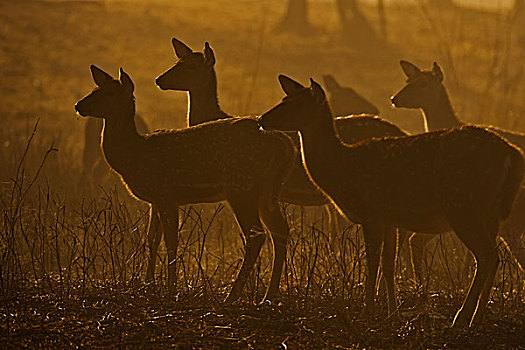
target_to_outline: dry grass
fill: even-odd
[[[161,251],[155,285],[143,284],[147,251],[145,247],[146,206],[130,198],[113,176],[93,180],[91,184],[79,183],[84,121],[74,116],[73,104],[93,87],[88,67],[93,63],[115,74],[121,65],[129,72],[136,85],[137,108],[153,128],[183,127],[187,107],[185,94],[162,92],[154,86],[154,78],[175,62],[169,40],[175,35],[197,50],[208,40],[216,52],[220,101],[226,111],[240,114],[264,112],[282,97],[275,77],[282,72],[304,81],[310,76],[320,78],[323,73],[337,73],[340,81],[353,86],[379,106],[385,117],[414,132],[422,129],[420,113],[390,110],[387,99],[405,80],[397,63],[401,57],[425,66],[437,59],[445,69],[447,87],[463,119],[525,130],[523,122],[525,85],[522,78],[525,51],[514,38],[515,27],[508,26],[501,15],[477,11],[444,12],[392,5],[387,11],[390,43],[377,42],[363,48],[340,34],[330,2],[313,3],[315,34],[304,37],[272,31],[285,6],[282,2],[188,1],[169,2],[65,2],[0,2],[0,213],[0,342],[11,347],[117,347],[174,346],[182,348],[337,348],[525,348],[524,277],[504,251],[487,318],[481,326],[459,332],[447,328],[466,291],[474,269],[464,249],[452,235],[445,235],[429,249],[427,279],[419,289],[411,282],[404,246],[401,250],[397,274],[401,316],[399,320],[387,319],[384,290],[379,291],[379,307],[375,315],[361,315],[364,283],[363,242],[356,226],[347,227],[341,236],[331,241],[323,210],[284,206],[293,229],[281,286],[283,302],[275,305],[257,305],[268,283],[271,253],[267,244],[240,303],[229,307],[221,303],[239,266],[243,245],[229,209],[222,204],[187,206],[181,212],[181,234],[178,294],[166,296],[166,256]],[[375,20],[375,9],[365,8],[367,14]]]

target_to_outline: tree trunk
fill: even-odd
[[[514,3],[513,9],[511,10],[511,14],[512,12],[514,18],[518,18],[523,17],[525,8],[525,0],[515,0]]]
[[[357,0],[336,0],[336,4],[341,23],[345,23],[348,21],[347,14],[348,12],[351,13],[354,20],[358,18],[363,18],[364,16],[358,5]]]
[[[278,28],[297,32],[306,32],[311,30],[310,24],[308,20],[308,5],[307,0],[289,0],[288,3],[287,11],[278,25]]]
[[[455,7],[453,0],[427,0],[427,4],[430,6],[438,8],[451,8]]]
[[[385,12],[384,4],[384,0],[378,0],[377,6],[378,6],[379,23],[380,33],[382,37],[382,39],[386,41],[387,39],[387,22]]]
[[[336,5],[341,24],[343,34],[347,39],[351,40],[353,44],[370,43],[377,40],[376,33],[372,25],[368,20],[362,11],[358,3],[358,0],[336,0]]]

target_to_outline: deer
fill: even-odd
[[[335,116],[344,116],[362,114],[379,115],[380,113],[379,109],[374,105],[355,91],[355,90],[347,86],[341,86],[332,74],[327,74],[322,76],[328,93],[332,111]]]
[[[331,74],[326,74],[322,77],[329,95],[329,99],[333,113],[336,116],[337,120],[350,117],[359,118],[364,117],[359,115],[367,115],[366,117],[378,116],[380,112],[376,106],[363,97],[350,87],[340,85],[336,78]],[[392,136],[403,136],[400,134],[394,135],[388,129],[388,133],[382,134],[379,131],[369,135],[365,135],[357,131],[353,124],[346,122],[336,124],[338,128],[339,135],[348,143],[371,137]],[[330,240],[335,241],[335,235],[340,232],[341,222],[345,222],[343,217],[337,215],[338,211],[329,205],[327,206],[331,225]],[[404,231],[399,233],[403,238],[407,235]],[[354,136],[357,132],[357,136],[363,136],[356,140]]]
[[[400,65],[407,78],[405,85],[391,98],[392,105],[399,108],[421,109],[424,120],[425,131],[457,127],[465,124],[459,119],[454,111],[447,92],[443,83],[444,75],[438,63],[434,62],[430,70],[422,70],[414,64],[401,59]],[[517,230],[525,231],[525,225],[521,225],[521,214],[525,208],[525,199],[520,195],[516,204],[517,209],[512,212],[508,222],[501,231],[503,237],[507,240],[506,244],[521,267],[525,268],[525,259],[522,245],[517,236]],[[412,235],[409,239],[409,246],[411,251],[413,270],[417,280],[422,281],[422,263],[424,256],[424,247],[433,239],[433,235]],[[493,126],[483,126],[498,134],[525,152],[525,134],[501,129]]]
[[[336,80],[334,76],[330,74],[323,75],[323,80],[328,94],[328,98],[333,115],[338,116],[345,116],[364,113],[366,114],[379,115],[380,111],[377,107],[360,95],[351,87],[343,86]],[[398,230],[399,243],[402,244],[409,239],[409,258],[415,281],[418,283],[422,280],[422,264],[423,254],[422,250],[433,237],[432,235],[420,234],[416,236],[415,233],[410,233],[403,230]],[[344,136],[346,132],[350,135],[353,131],[351,126],[343,132],[339,129],[339,136],[347,143],[355,143],[350,140],[345,140]],[[383,136],[390,136],[388,135],[380,135]]]
[[[156,85],[163,90],[187,91],[189,100],[189,106],[187,118],[188,126],[192,126],[215,120],[224,119],[234,117],[222,110],[218,103],[217,88],[217,77],[214,66],[216,62],[215,53],[207,41],[202,52],[194,51],[180,40],[173,38],[172,45],[178,60],[173,66],[156,78]],[[337,211],[329,209],[330,201],[325,198],[310,181],[299,158],[292,168],[290,176],[286,179],[281,192],[280,200],[287,203],[305,206],[326,206],[331,228],[331,235],[338,231]],[[387,121],[371,115],[356,116],[336,118],[335,122],[343,138],[348,142],[355,142],[371,137],[394,136],[402,136],[407,134],[398,127]],[[295,133],[289,134],[298,150],[299,148],[299,136]],[[359,106],[353,111],[358,113],[377,110],[370,105],[366,111]]]
[[[285,75],[279,75],[279,82],[286,95],[281,102],[259,117],[259,124],[266,131],[298,131],[301,139],[301,157],[310,178],[334,203],[349,220],[361,224],[364,233],[368,276],[365,287],[365,307],[369,308],[373,305],[379,259],[380,248],[383,244],[382,265],[388,300],[388,312],[392,315],[397,310],[394,280],[395,251],[396,247],[395,228],[435,234],[453,230],[474,256],[478,265],[465,300],[453,319],[452,327],[456,328],[470,326],[480,321],[486,308],[498,264],[496,238],[500,223],[508,217],[523,177],[524,161],[522,151],[489,130],[474,126],[465,126],[410,136],[374,138],[351,144],[344,143],[337,133],[324,89],[312,79],[308,88]]]
[[[86,123],[84,131],[84,148],[82,156],[82,182],[99,180],[105,176],[109,172],[109,168],[106,166],[100,146],[101,142],[101,135],[103,127],[103,123],[101,119],[89,118]],[[148,126],[144,119],[140,116],[136,114],[135,119],[138,133],[143,134],[148,133]]]
[[[283,262],[285,258],[289,228],[277,201],[282,184],[296,156],[294,145],[284,133],[260,131],[256,118],[230,118],[180,130],[162,130],[143,135],[138,133],[134,117],[135,112],[134,85],[129,75],[120,69],[119,79],[115,79],[93,64],[90,68],[96,88],[74,106],[78,114],[103,120],[102,147],[105,160],[111,169],[118,175],[130,194],[135,198],[149,205],[148,245],[149,253],[146,280],[153,281],[157,253],[162,233],[168,254],[168,291],[176,291],[177,251],[179,236],[179,205],[226,201],[232,209],[245,241],[245,250],[242,264],[226,300],[232,302],[238,299],[265,240],[264,226],[269,230],[274,250],[273,270],[265,298],[273,298],[278,292]]]
[[[457,116],[451,103],[446,89],[443,83],[444,75],[438,63],[434,62],[431,70],[422,70],[412,63],[401,59],[400,64],[402,69],[407,78],[405,85],[393,96],[391,97],[391,101],[394,107],[399,108],[421,109],[424,120],[425,131],[456,127],[465,124]],[[485,127],[501,136],[525,152],[525,133],[506,130],[490,125]]]

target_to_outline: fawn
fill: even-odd
[[[295,157],[295,149],[289,138],[285,134],[260,131],[256,119],[234,118],[205,124],[182,130],[158,131],[144,135],[137,133],[134,117],[135,105],[133,93],[134,87],[130,77],[121,69],[119,80],[114,79],[108,74],[95,66],[91,66],[91,72],[97,88],[76,104],[75,109],[81,115],[103,119],[102,148],[106,161],[113,171],[117,173],[131,194],[138,199],[150,204],[148,239],[150,254],[146,279],[151,280],[154,276],[156,255],[161,237],[158,223],[162,224],[168,255],[168,282],[171,290],[175,289],[179,220],[178,207],[182,204],[227,201],[230,205],[246,240],[244,261],[226,301],[234,301],[239,297],[265,239],[263,224],[269,229],[274,247],[274,260],[271,280],[267,293],[268,298],[274,297],[278,292],[289,229],[277,201],[282,184]]]
[[[156,78],[156,84],[163,90],[170,90],[187,91],[189,96],[188,125],[191,126],[218,119],[231,118],[232,116],[222,111],[218,103],[217,90],[217,79],[214,66],[216,61],[214,52],[207,41],[202,52],[195,52],[180,40],[173,38],[172,44],[178,60],[174,66]],[[391,136],[402,136],[406,133],[393,124],[379,118],[370,116],[339,117],[335,121],[341,136],[347,142],[355,142],[372,137]],[[330,202],[316,188],[310,181],[300,160],[298,158],[290,175],[285,181],[280,197],[281,201],[293,204],[308,206],[326,205]],[[329,212],[331,224],[337,226],[336,212]],[[295,132],[290,135],[298,149],[299,147],[299,138]],[[338,229],[333,227],[332,233]]]
[[[453,108],[443,82],[444,75],[439,65],[434,62],[431,70],[422,70],[412,63],[401,60],[400,65],[407,78],[406,84],[391,99],[393,105],[397,107],[421,109],[424,120],[425,131],[450,128],[465,125],[456,115]],[[516,208],[511,214],[507,224],[503,225],[500,233],[507,243],[509,248],[521,267],[525,269],[525,252],[518,235],[518,230],[525,228],[525,224],[520,227],[522,222],[520,213],[525,209],[525,197],[520,195],[516,203]],[[409,240],[409,246],[416,249],[411,248],[413,268],[417,279],[421,281],[423,253],[423,249],[433,237],[426,235],[413,235]],[[498,134],[525,152],[525,134],[505,130],[491,126],[485,126],[490,130]]]
[[[411,136],[373,139],[347,145],[338,137],[329,105],[322,87],[311,79],[311,87],[305,87],[282,74],[279,79],[286,96],[281,103],[259,117],[260,126],[267,130],[300,131],[302,159],[311,178],[333,201],[349,219],[362,225],[365,239],[368,275],[366,285],[365,301],[368,308],[373,304],[380,248],[383,242],[382,268],[387,288],[389,314],[396,310],[396,298],[394,284],[395,244],[395,227],[421,232],[438,233],[453,230],[473,254],[477,262],[476,273],[464,302],[454,319],[453,325],[457,327],[470,325],[481,318],[486,307],[498,264],[496,237],[500,222],[508,216],[523,177],[524,163],[522,152],[495,134],[483,128],[468,126]]]

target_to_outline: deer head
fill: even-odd
[[[311,83],[310,87],[305,87],[287,76],[279,75],[279,81],[286,96],[281,103],[259,117],[259,125],[263,128],[267,130],[294,131],[305,132],[313,131],[320,123],[325,122],[326,116],[326,112],[329,112],[330,119],[332,118],[326,98],[325,92],[319,84],[310,78]]]
[[[351,88],[341,86],[332,75],[328,74],[323,76],[323,79],[330,98],[330,103],[334,115],[339,116],[355,114],[370,114],[379,115],[379,109],[361,96]]]
[[[91,65],[90,68],[94,81],[97,86],[90,94],[78,102],[75,106],[77,113],[82,116],[89,116],[99,118],[115,118],[116,115],[121,115],[123,110],[131,112],[134,116],[134,99],[133,95],[134,87],[133,83],[130,77],[120,67],[120,73],[119,80],[114,79],[110,75],[94,65]]]
[[[437,104],[441,95],[444,90],[442,83],[443,79],[443,74],[438,64],[435,61],[431,70],[422,70],[415,65],[407,61],[401,60],[400,63],[403,71],[407,77],[406,85],[394,95],[391,99],[392,104],[396,107],[413,108],[432,108]]]
[[[201,86],[205,86],[210,79],[215,62],[215,58],[214,53],[207,41],[202,52],[194,52],[187,46],[176,38],[172,38],[172,43],[178,60],[175,65],[157,78],[155,83],[163,90],[169,90],[188,91],[197,89]]]

